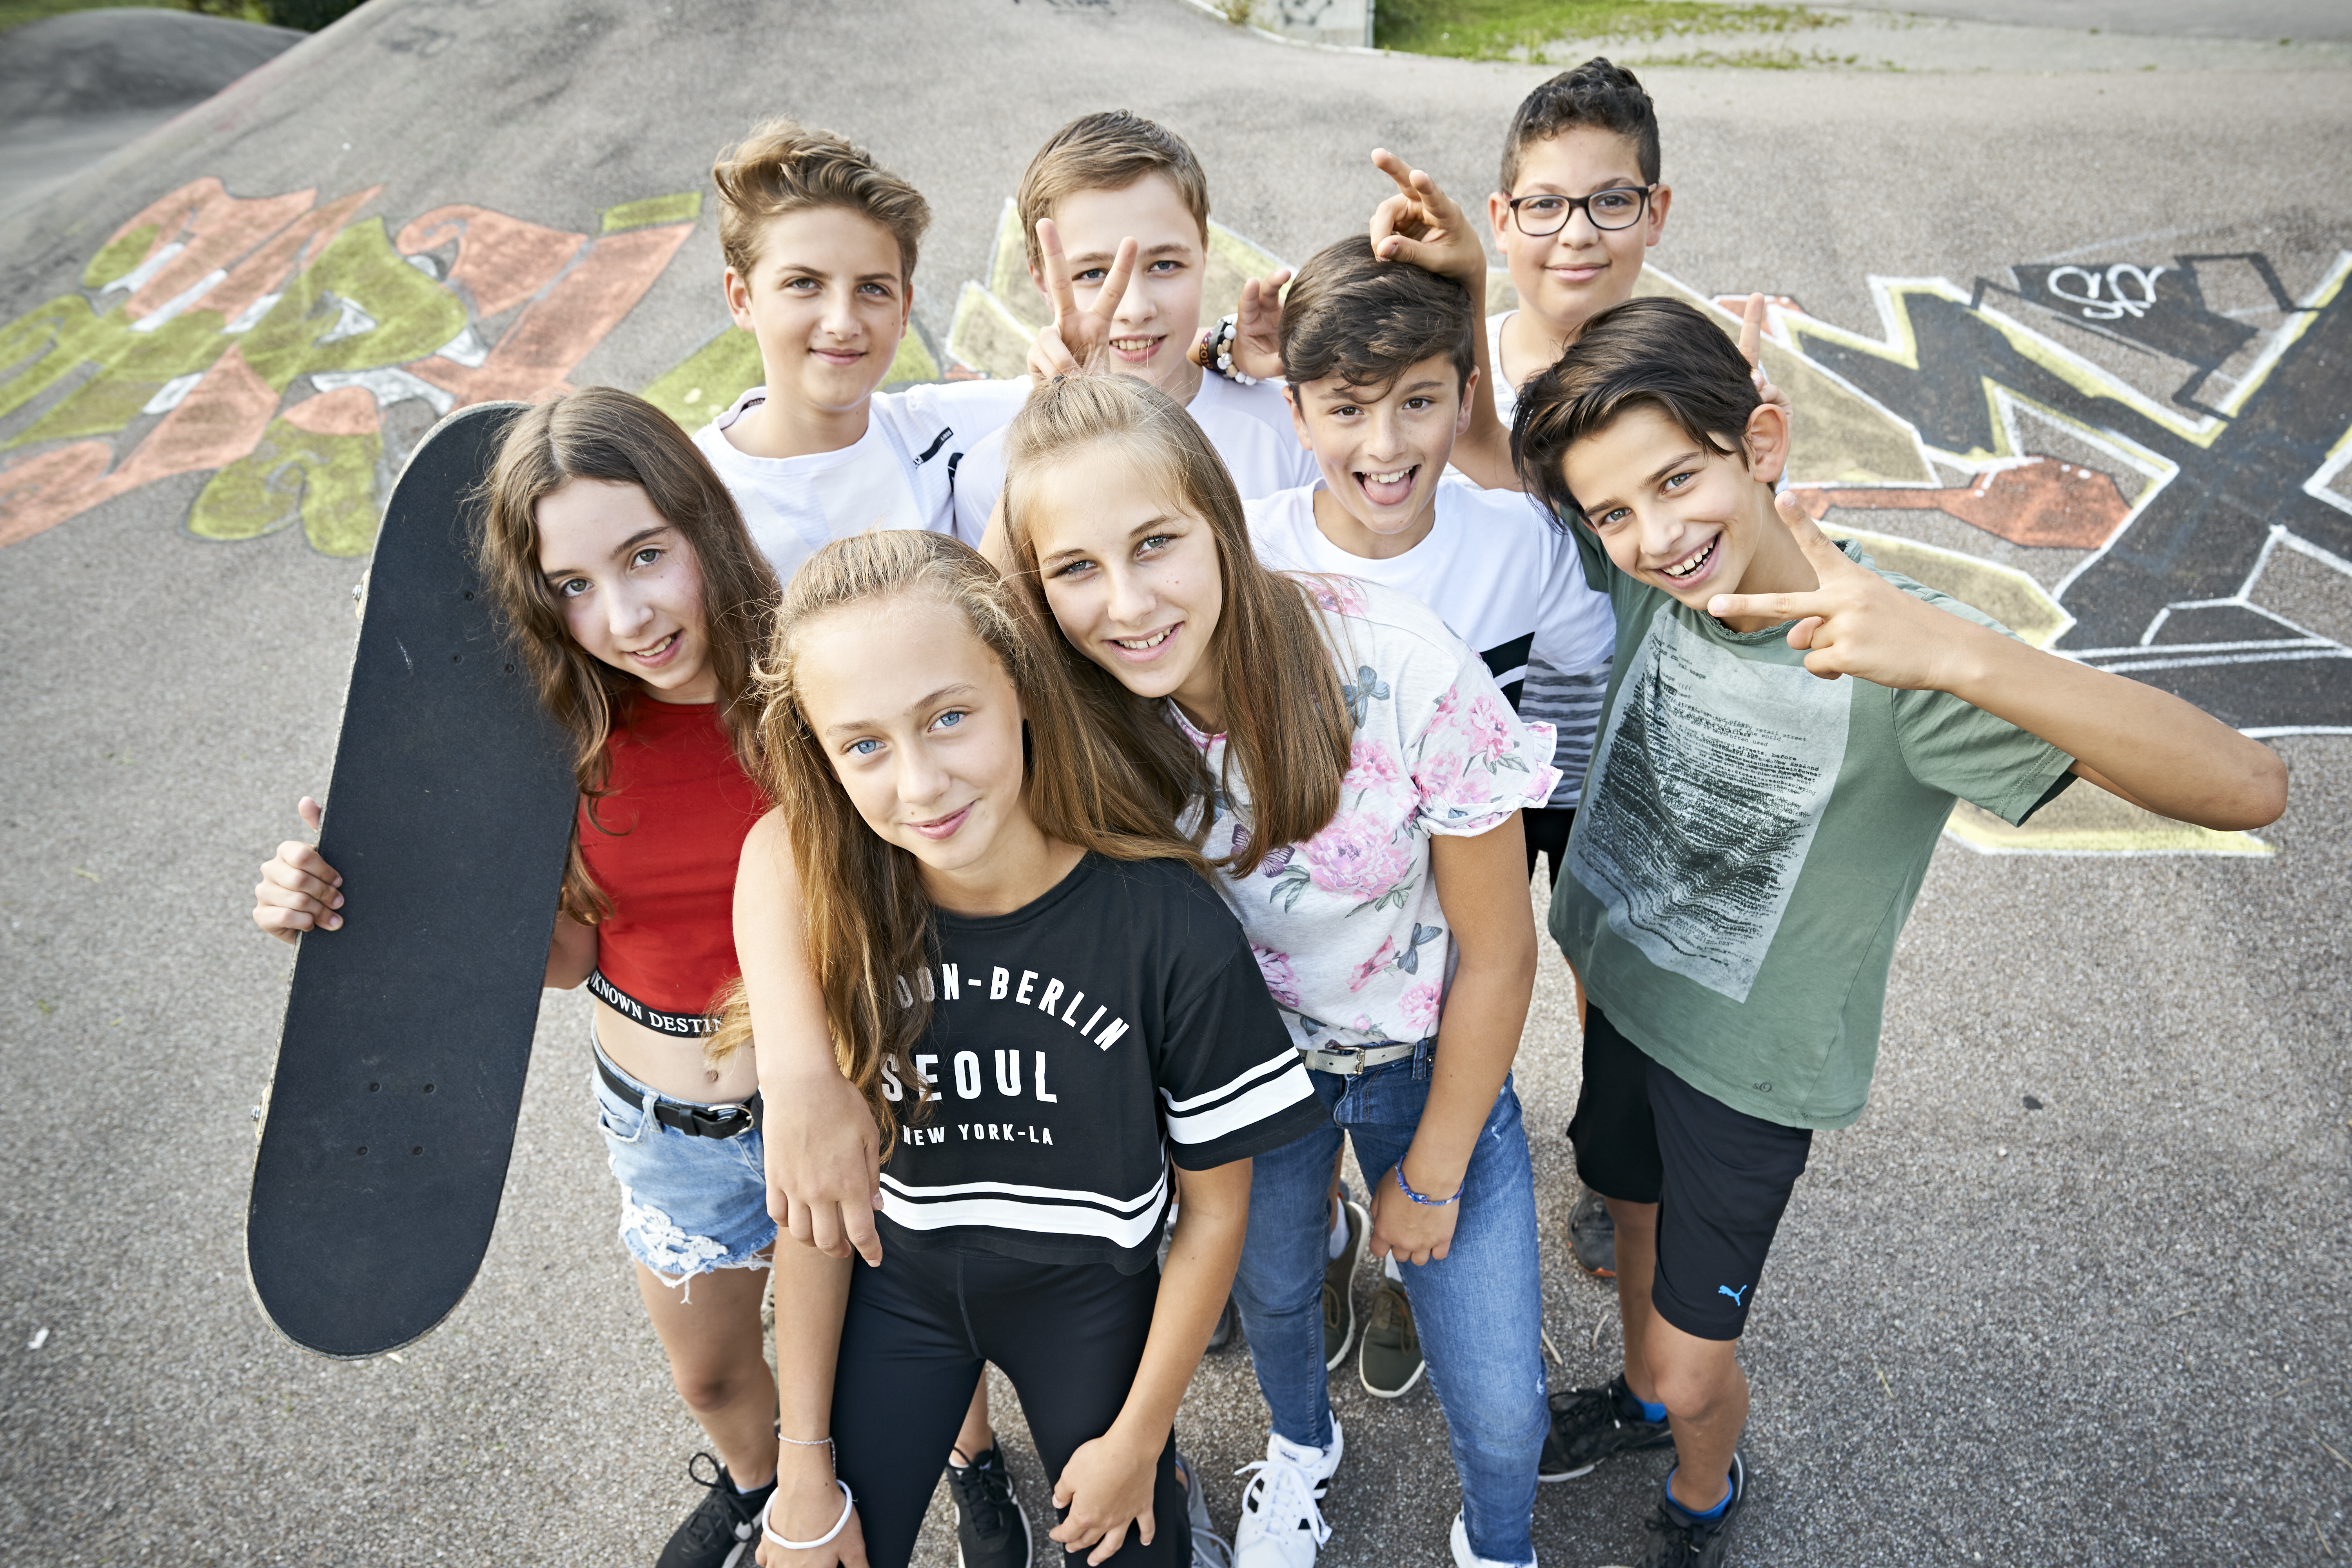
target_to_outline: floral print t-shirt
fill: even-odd
[[[1356,731],[1338,815],[1309,841],[1276,848],[1249,877],[1220,879],[1297,1046],[1340,1049],[1434,1037],[1453,965],[1453,943],[1430,872],[1433,835],[1478,836],[1498,826],[1515,810],[1543,805],[1557,781],[1550,726],[1520,721],[1496,687],[1484,661],[1417,600],[1395,590],[1346,577],[1300,575],[1318,604]],[[1214,798],[1206,853],[1219,858],[1245,837],[1248,808],[1238,770],[1225,775],[1225,736],[1202,734],[1171,702],[1170,711],[1231,792]]]

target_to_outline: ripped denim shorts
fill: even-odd
[[[634,1089],[635,1099],[619,1095],[593,1066],[588,1079],[607,1147],[609,1167],[622,1188],[620,1237],[632,1256],[672,1287],[718,1268],[770,1267],[763,1254],[776,1237],[777,1226],[767,1212],[762,1135],[757,1129],[725,1139],[691,1136],[654,1119],[648,1106],[663,1097],[620,1069],[596,1047],[598,1059]]]

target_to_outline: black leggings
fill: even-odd
[[[838,1472],[855,1491],[872,1568],[901,1568],[912,1556],[920,1525],[985,1363],[1000,1366],[1013,1383],[1048,1479],[1056,1479],[1076,1447],[1108,1431],[1125,1402],[1146,1344],[1159,1283],[1156,1268],[1124,1276],[1108,1265],[1044,1265],[979,1252],[888,1247],[879,1268],[854,1268],[835,1377],[833,1419]],[[1154,1542],[1144,1547],[1132,1526],[1112,1563],[1122,1568],[1190,1564],[1192,1542],[1171,1435],[1157,1465]],[[1039,1563],[1061,1562],[1065,1556],[1041,1528],[1034,1543]]]
[[[1549,858],[1551,880],[1555,887],[1559,880],[1576,807],[1523,808],[1522,818],[1528,858],[1528,875],[1531,880],[1539,858]]]

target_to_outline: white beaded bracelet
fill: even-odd
[[[844,1498],[844,1508],[835,1525],[822,1537],[807,1542],[794,1542],[777,1534],[768,1524],[769,1512],[780,1492],[772,1492],[761,1510],[758,1521],[763,1538],[770,1543],[790,1551],[809,1551],[829,1544],[838,1536],[847,1524],[855,1507],[854,1496],[847,1482],[835,1479]]]

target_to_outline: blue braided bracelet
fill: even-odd
[[[1407,1198],[1415,1204],[1429,1206],[1445,1206],[1458,1202],[1462,1194],[1463,1186],[1457,1186],[1455,1194],[1446,1198],[1434,1198],[1424,1196],[1414,1190],[1403,1176],[1401,1159],[1392,1169],[1395,1184]],[[1466,1186],[1466,1177],[1463,1185]]]

